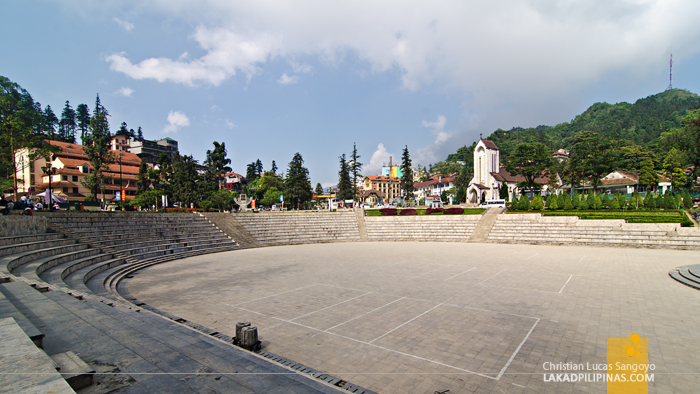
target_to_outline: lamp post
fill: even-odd
[[[44,173],[48,175],[49,185],[49,190],[48,188],[49,196],[49,211],[53,211],[52,192],[51,181],[51,177],[56,171],[56,169],[52,167],[52,163],[47,161],[46,166],[42,166],[41,168]]]
[[[120,182],[119,186],[120,190],[120,210],[123,211],[124,190],[122,188],[122,158],[125,154],[121,153],[119,155],[120,176]]]

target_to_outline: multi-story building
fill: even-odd
[[[223,180],[221,184],[221,190],[238,191],[238,192],[242,191],[243,186],[247,185],[247,179],[239,173],[229,172],[222,175]]]
[[[16,158],[19,164],[16,176],[18,180],[18,193],[23,195],[36,194],[44,191],[49,188],[49,176],[50,178],[50,186],[55,194],[72,201],[83,201],[90,190],[83,186],[82,182],[87,175],[94,172],[82,145],[68,143],[56,141],[47,141],[52,145],[58,146],[63,150],[53,155],[50,161],[50,167],[55,171],[50,175],[43,170],[48,167],[45,158],[30,159],[31,150],[24,148],[15,152]],[[125,199],[130,199],[135,196],[137,176],[141,160],[134,153],[112,150],[115,160],[104,173],[106,179],[104,187],[104,193],[100,192],[96,198],[111,201],[115,200],[117,191],[123,190]]]
[[[151,166],[155,166],[157,163],[162,153],[166,153],[172,161],[174,156],[178,151],[178,142],[170,138],[166,137],[155,141],[146,140],[138,141],[132,141],[130,144],[129,152],[136,154],[139,158],[144,160]]]
[[[418,200],[436,195],[441,196],[443,192],[453,189],[455,187],[454,183],[455,177],[449,177],[433,176],[429,181],[414,183],[415,193],[414,191],[415,197]]]
[[[376,190],[382,192],[386,201],[390,201],[401,197],[400,178],[396,177],[383,176],[379,175],[368,175],[363,178],[363,184],[362,186],[363,190]]]
[[[130,137],[125,135],[116,135],[111,138],[111,144],[112,150],[124,152],[129,152],[131,145],[132,141]]]

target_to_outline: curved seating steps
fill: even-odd
[[[61,234],[54,234],[59,237],[53,236],[43,240],[28,241],[20,238],[17,243],[4,246],[0,246],[0,257],[23,252],[36,250],[46,248],[52,246],[61,246],[75,243],[74,240],[63,238]]]
[[[3,257],[0,261],[0,271],[11,273],[15,268],[35,260],[71,252],[84,250],[88,248],[88,244],[81,244],[73,242],[72,244],[65,245],[46,248],[25,252],[15,254]]]
[[[700,289],[700,265],[690,265],[676,268],[670,271],[669,274],[672,278],[686,285],[696,289]]]
[[[287,370],[250,353],[214,338],[214,333],[199,332],[142,309],[134,310],[116,303],[112,305],[89,299],[80,300],[61,291],[51,291],[42,294],[23,283],[7,283],[0,286],[0,290],[37,327],[46,335],[43,342],[46,353],[53,354],[71,350],[91,366],[100,366],[134,374],[115,389],[131,392],[146,392],[166,390],[170,392],[208,392],[212,393],[239,392],[253,393],[276,392],[281,394],[302,393],[336,393],[336,390],[304,376],[278,375]],[[225,375],[214,379],[191,376],[186,377],[167,375],[168,371],[191,372],[235,371],[240,369],[264,373],[255,377],[243,375]],[[160,373],[156,378],[148,378],[138,373]]]

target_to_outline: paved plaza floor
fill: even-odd
[[[669,278],[670,268],[700,262],[700,251],[574,246],[408,242],[381,242],[302,245],[258,248],[193,257],[155,266],[136,275],[128,284],[129,293],[150,305],[228,335],[234,335],[236,322],[248,321],[257,326],[265,350],[380,393],[431,393],[447,390],[451,393],[604,393],[606,382],[544,382],[545,363],[606,364],[607,338],[624,338],[633,330],[649,341],[649,362],[655,366],[654,382],[649,384],[649,393],[700,393],[700,375],[664,375],[660,373],[700,373],[700,293]]]

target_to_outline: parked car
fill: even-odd
[[[487,200],[478,207],[483,208],[490,208],[494,207],[505,208],[506,206],[506,200],[504,199],[499,199],[495,200]]]

